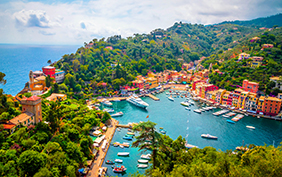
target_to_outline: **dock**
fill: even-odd
[[[119,143],[120,142],[116,142],[112,144],[115,146],[123,146],[128,148],[129,146],[129,144]]]
[[[128,128],[132,129],[134,125],[138,125],[138,123],[130,123],[126,125],[121,124],[117,124],[116,127],[124,128]]]
[[[146,96],[148,96],[154,100],[157,101],[161,100],[155,96],[151,94],[147,94]]]

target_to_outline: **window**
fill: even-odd
[[[24,126],[26,123],[26,121],[24,121]]]

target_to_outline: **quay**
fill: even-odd
[[[157,101],[161,100],[155,96],[151,94],[147,94],[145,95],[151,98],[156,101]]]

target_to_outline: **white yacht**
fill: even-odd
[[[109,101],[105,99],[103,99],[101,103],[107,106],[112,106],[112,103]]]
[[[135,95],[130,96],[127,100],[126,98],[126,100],[131,103],[135,105],[136,106],[143,108],[145,108],[149,106],[150,105],[142,100],[142,99]]]

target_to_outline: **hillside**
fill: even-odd
[[[181,71],[183,62],[188,62],[198,60],[203,56],[207,57],[221,50],[226,50],[234,47],[238,45],[238,41],[243,41],[258,34],[262,31],[254,28],[228,24],[208,26],[184,23],[179,22],[167,29],[158,29],[154,30],[149,34],[136,34],[132,37],[122,38],[118,34],[107,39],[103,38],[99,40],[94,39],[84,46],[78,49],[76,53],[69,55],[64,55],[62,59],[55,64],[56,68],[62,69],[67,73],[64,83],[59,86],[61,92],[85,98],[93,94],[109,94],[113,91],[118,90],[120,86],[128,84],[130,85],[132,80],[139,74],[146,75],[149,70],[155,72],[160,72],[167,69]]]
[[[238,21],[240,20],[232,21],[225,21],[221,23],[219,23],[219,25],[224,24],[234,24],[242,26],[253,27],[262,27],[271,28],[275,25],[282,26],[282,20],[281,22],[282,16],[281,12],[280,14],[273,15],[268,17],[264,17],[251,20],[245,21]]]

